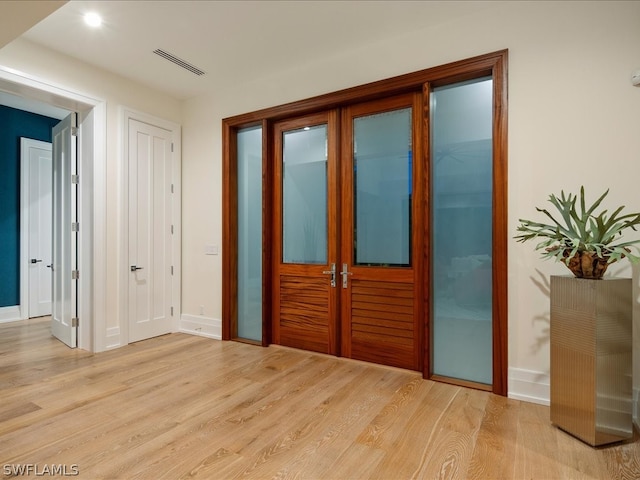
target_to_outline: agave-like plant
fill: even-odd
[[[632,247],[638,252],[636,244],[640,243],[640,239],[622,242],[620,238],[625,230],[629,228],[636,231],[636,226],[640,224],[640,213],[620,214],[625,206],[620,206],[608,217],[606,209],[595,215],[595,211],[609,192],[608,188],[591,206],[585,208],[584,187],[580,188],[579,213],[576,207],[577,195],[561,193],[559,197],[551,194],[548,200],[557,210],[560,217],[559,221],[546,209],[536,208],[536,210],[546,215],[553,223],[549,224],[523,219],[517,229],[520,234],[514,237],[520,242],[536,239],[544,239],[535,246],[535,250],[541,250],[543,259],[553,258],[564,263],[578,278],[600,279],[609,265],[626,257],[633,263],[639,262],[640,257],[632,253]]]

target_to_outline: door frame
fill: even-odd
[[[271,240],[268,229],[273,215],[273,206],[270,202],[268,190],[273,183],[272,160],[274,155],[271,137],[272,126],[275,121],[411,92],[422,92],[424,97],[422,119],[424,132],[429,132],[429,94],[433,87],[489,76],[493,78],[493,156],[494,160],[493,183],[493,276],[492,281],[493,303],[493,385],[489,388],[496,394],[506,396],[508,391],[508,293],[507,270],[508,265],[507,158],[508,50],[505,49],[455,62],[303,100],[223,119],[222,126],[223,154],[223,243],[222,302],[222,340],[237,339],[237,188],[236,133],[243,128],[262,125],[263,134],[263,213],[263,332],[262,345],[270,344],[271,316],[271,292],[270,288]],[[424,378],[431,378],[431,303],[426,293],[421,302],[425,318],[422,345],[424,350],[422,372]],[[422,274],[424,285],[423,292],[431,292],[431,266],[432,254],[429,242],[425,242],[423,253],[424,268]],[[426,216],[430,211],[429,194],[430,190],[429,169],[425,167],[423,208]],[[423,160],[428,166],[430,159],[430,142],[427,134],[422,136]],[[430,239],[430,220],[424,221],[424,239]],[[467,381],[454,383],[469,385]]]
[[[129,120],[134,120],[161,128],[170,132],[173,145],[172,166],[172,181],[173,187],[171,206],[171,216],[173,220],[173,230],[171,252],[172,257],[173,273],[171,284],[173,315],[172,322],[172,332],[178,331],[181,312],[181,240],[182,236],[181,205],[181,126],[173,122],[142,112],[126,107],[119,107],[119,142],[120,160],[119,165],[120,175],[118,199],[118,213],[120,232],[120,237],[118,261],[118,269],[120,305],[120,322],[118,331],[111,334],[120,338],[120,344],[125,345],[129,343],[129,283],[130,267],[128,262],[129,236],[129,179],[128,132]]]
[[[74,88],[57,85],[48,81],[20,72],[0,64],[0,89],[14,95],[52,105],[78,113],[78,167],[81,180],[78,190],[78,216],[81,225],[87,225],[79,231],[78,252],[78,266],[81,273],[79,281],[78,314],[80,321],[78,336],[78,348],[90,351],[101,351],[106,349],[105,333],[106,323],[106,178],[106,101],[77,92]]]
[[[20,315],[22,319],[28,319],[30,314],[29,289],[30,274],[29,265],[29,236],[30,232],[29,223],[32,209],[29,202],[30,184],[30,178],[29,174],[31,166],[29,160],[30,158],[28,154],[30,148],[40,148],[52,150],[52,143],[24,137],[21,137],[20,148],[20,201],[21,205],[20,210],[20,259],[19,263],[20,267]]]

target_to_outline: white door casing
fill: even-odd
[[[172,132],[160,127],[129,118],[128,123],[128,261],[128,279],[129,343],[172,332],[172,203],[171,199],[172,171]]]
[[[21,137],[21,238],[21,274],[21,318],[32,318],[51,314],[52,278],[52,149],[51,143]]]
[[[72,113],[53,128],[53,187],[52,191],[53,205],[53,224],[52,259],[53,281],[51,326],[53,335],[71,348],[77,347],[77,279],[77,210],[77,181],[73,182],[77,172],[76,143],[75,136],[76,114]]]

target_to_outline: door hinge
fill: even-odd
[[[79,279],[79,270],[72,270],[71,274],[72,280],[76,280]]]
[[[79,232],[79,222],[72,222],[71,227],[72,232]]]
[[[71,135],[74,136],[78,136],[78,127],[71,127]]]
[[[79,184],[79,175],[77,174],[72,174],[71,177],[71,183],[74,184]]]
[[[78,317],[73,317],[71,320],[71,326],[74,327],[78,327],[79,323],[79,321]]]
[[[174,152],[174,145],[172,141],[171,146],[171,152]]]
[[[171,229],[169,230],[171,230],[171,234],[175,233],[174,232],[174,227],[175,226],[171,225]]]
[[[171,316],[175,315],[174,314],[174,308],[172,305],[170,308]]]
[[[171,184],[171,193],[174,193],[174,184]]]
[[[175,274],[174,273],[174,267],[172,266],[170,267],[171,275]]]

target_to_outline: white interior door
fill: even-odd
[[[129,341],[133,342],[171,332],[171,234],[171,132],[159,127],[129,119],[128,134],[129,192],[129,261],[128,265],[129,285]]]
[[[26,191],[27,239],[27,263],[26,268],[28,273],[27,288],[28,318],[51,315],[52,283],[52,148],[50,143],[36,140],[23,138],[21,144],[23,159],[23,174],[27,175]]]
[[[76,114],[72,113],[53,128],[53,187],[52,191],[53,205],[53,222],[52,261],[53,277],[52,300],[52,334],[69,346],[75,348],[77,344],[77,280],[78,276],[77,265],[77,181],[73,180],[77,173],[76,144],[74,133],[76,125]]]

